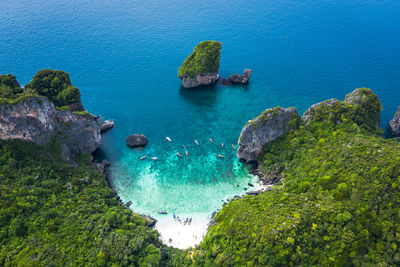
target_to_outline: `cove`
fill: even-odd
[[[60,69],[69,73],[73,84],[81,90],[83,104],[89,112],[116,121],[116,128],[104,134],[100,153],[112,163],[111,177],[114,185],[125,202],[132,200],[132,211],[156,216],[159,220],[158,225],[170,225],[172,212],[181,217],[193,217],[193,223],[207,223],[211,213],[222,206],[223,201],[235,195],[244,193],[247,183],[253,179],[245,167],[237,161],[230,144],[236,144],[240,131],[246,122],[268,108],[278,106],[286,107],[295,106],[301,114],[312,104],[334,97],[341,99],[356,87],[369,87],[380,97],[384,109],[381,115],[381,125],[384,129],[399,104],[400,64],[399,1],[364,1],[362,5],[354,1],[268,1],[256,0],[246,4],[237,0],[201,1],[158,1],[55,0],[51,1],[3,0],[0,5],[0,73],[13,73],[22,84],[27,83],[40,68]],[[218,85],[192,90],[183,90],[177,77],[177,69],[196,44],[204,40],[219,40],[222,44],[220,74],[223,78],[247,68],[254,70],[249,85],[226,87]],[[149,143],[143,152],[126,148],[125,138],[133,133],[143,133],[148,137]],[[177,158],[175,152],[184,152],[182,144],[186,145],[190,154],[188,158]],[[158,162],[137,160],[142,154],[159,157]],[[155,212],[161,208],[171,213],[163,217]],[[216,153],[223,153],[226,157],[222,160],[216,158]],[[165,136],[171,137],[174,143],[167,143]],[[214,146],[208,142],[209,136],[215,140]],[[223,151],[220,145],[221,141],[227,146]],[[195,146],[194,139],[199,140],[200,146]]]

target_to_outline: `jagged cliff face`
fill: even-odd
[[[83,154],[92,154],[99,146],[101,141],[100,128],[92,116],[84,116],[78,115],[66,110],[60,110],[55,108],[54,104],[45,98],[41,97],[32,97],[14,104],[6,104],[0,105],[0,139],[5,140],[9,140],[16,139],[33,142],[39,145],[46,144],[54,138],[58,137],[61,143],[63,156],[65,160],[72,161],[76,155]]]
[[[300,121],[300,117],[296,108],[282,108],[278,107],[273,109],[269,109],[265,111],[259,116],[253,120],[249,121],[244,128],[243,128],[238,141],[239,147],[237,153],[238,158],[246,162],[250,162],[255,161],[257,157],[262,150],[262,147],[267,143],[274,140],[279,137],[298,127]]]

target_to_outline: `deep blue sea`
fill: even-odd
[[[302,114],[311,104],[330,98],[343,99],[347,93],[358,87],[368,87],[378,94],[383,104],[381,124],[384,129],[400,103],[400,0],[329,1],[255,0],[251,1],[227,0],[180,1],[86,0],[0,0],[0,74],[13,73],[21,84],[27,84],[35,73],[42,68],[60,69],[69,73],[73,82],[81,91],[84,106],[91,113],[115,120],[116,128],[105,134],[99,155],[112,161],[112,182],[124,201],[133,201],[132,210],[161,217],[154,212],[160,209],[179,214],[210,213],[221,206],[223,200],[242,193],[248,182],[254,179],[236,159],[231,144],[236,143],[242,126],[265,109],[277,106],[295,106]],[[254,71],[249,86],[224,87],[219,85],[191,90],[183,89],[177,75],[177,69],[198,43],[204,40],[217,40],[222,42],[220,73],[223,78],[249,67]],[[149,145],[142,151],[126,148],[125,138],[132,133],[143,133],[148,137]],[[184,153],[183,143],[187,147],[190,157],[178,158],[176,152]],[[138,156],[158,157],[158,161],[139,161]],[[225,155],[224,159],[216,159],[216,153]],[[166,135],[173,139],[172,143],[165,141]],[[213,145],[208,140],[209,136],[216,140]],[[195,146],[194,139],[199,140],[200,146]],[[227,147],[221,148],[222,141]]]

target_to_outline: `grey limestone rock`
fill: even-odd
[[[180,77],[182,80],[182,86],[185,88],[192,88],[196,87],[210,85],[216,83],[220,77],[218,73],[198,73],[192,78],[188,75],[183,75]]]
[[[128,136],[126,139],[127,145],[132,148],[140,147],[144,147],[147,143],[147,137],[142,134],[135,134]]]
[[[398,137],[400,136],[400,106],[399,106],[391,121],[389,123],[389,128],[393,136]]]
[[[108,120],[107,120],[103,122],[100,127],[100,133],[103,133],[108,130],[114,127],[115,125],[114,121]]]
[[[241,74],[236,73],[232,75],[228,78],[229,82],[234,83],[243,84],[247,84],[249,81],[252,71],[251,69],[245,69],[244,71],[244,75],[239,75]]]
[[[246,162],[256,161],[257,157],[262,150],[262,147],[269,142],[297,128],[300,120],[300,116],[295,108],[282,108],[278,107],[273,109],[269,109],[265,111],[259,116],[253,120],[249,121],[242,130],[238,141],[239,147],[237,151],[237,157]]]
[[[101,142],[100,129],[93,116],[89,116],[76,114],[70,111],[57,109],[52,102],[43,97],[30,97],[14,104],[4,104],[0,105],[0,139],[5,140],[10,140],[17,139],[25,141],[33,142],[39,145],[43,145],[49,142],[57,136],[61,143],[63,157],[67,161],[73,161],[75,157],[80,154],[87,154],[91,155],[99,146]]]

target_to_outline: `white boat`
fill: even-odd
[[[182,146],[184,147],[186,156],[190,155],[189,154],[185,145]]]
[[[143,160],[147,158],[147,155],[143,155],[145,156],[139,157],[139,160]]]
[[[221,142],[221,147],[224,148],[224,144],[222,143]]]
[[[235,151],[236,149],[236,148],[232,143],[232,147]]]
[[[213,143],[213,139],[211,138],[209,138],[210,142]]]
[[[198,147],[199,145],[199,144],[197,140],[195,138],[194,142],[195,142]]]
[[[181,155],[178,151],[177,154],[178,157],[182,157],[182,153]]]
[[[217,157],[222,158],[224,158],[224,156],[220,154],[218,154]]]
[[[170,137],[166,137],[166,140],[170,142],[172,142],[171,138]]]
[[[158,160],[158,158],[157,157],[153,157],[150,159],[154,160]]]

